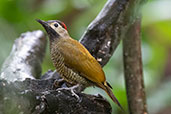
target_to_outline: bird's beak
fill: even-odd
[[[53,29],[51,27],[48,22],[38,19],[36,21],[38,22],[44,27],[50,38],[51,39],[55,37],[59,37],[59,34]]]
[[[47,22],[39,19],[36,19],[36,21],[40,23],[45,29],[49,28],[49,26]]]

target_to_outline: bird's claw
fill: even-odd
[[[80,98],[74,91],[74,89],[71,89],[72,96],[74,96],[78,99],[76,100],[80,100]]]
[[[75,86],[63,88],[60,88],[56,89],[57,91],[66,90],[70,90],[72,94],[72,96],[75,96],[79,102],[81,101],[80,97],[73,91],[80,85],[75,85]]]
[[[63,79],[57,79],[59,80],[55,80],[52,87],[54,89],[61,87],[61,85],[66,81]]]

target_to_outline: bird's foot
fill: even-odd
[[[76,97],[78,101],[80,101],[80,97],[74,92],[79,86],[79,84],[75,85],[71,87],[61,88],[56,89],[57,91],[64,90],[70,90],[72,94],[72,96],[75,96]]]
[[[57,79],[59,80],[55,80],[52,87],[53,89],[60,88],[65,81],[64,79]]]

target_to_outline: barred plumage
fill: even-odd
[[[64,62],[65,64],[64,59],[60,53],[58,49],[58,47],[54,48],[51,48],[51,58],[55,67],[56,67],[56,70],[64,79],[65,80],[70,83],[73,84],[77,84],[79,83],[86,87],[93,85],[92,82],[91,82],[85,78],[81,76],[80,75],[79,73],[75,72],[70,68],[69,68],[64,64]],[[52,44],[51,44],[51,46],[57,46]]]

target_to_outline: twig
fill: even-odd
[[[129,108],[130,114],[147,114],[147,108],[145,95],[145,91],[143,77],[142,59],[141,50],[141,41],[140,37],[141,21],[140,16],[132,25],[127,32],[126,36],[123,40],[123,48],[124,64],[125,82],[126,82],[127,96]]]

